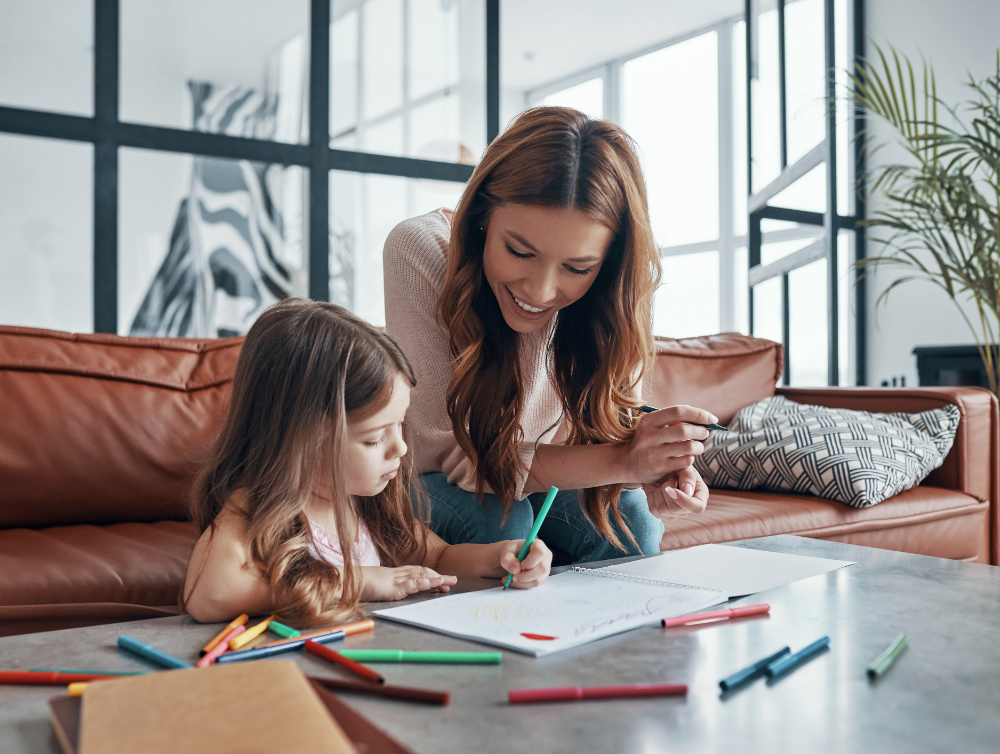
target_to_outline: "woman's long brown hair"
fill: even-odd
[[[600,271],[588,292],[579,300],[559,311],[550,348],[550,373],[570,426],[569,444],[626,443],[634,433],[633,408],[640,406],[639,383],[654,359],[651,301],[661,276],[659,256],[650,225],[645,185],[634,143],[623,130],[611,122],[592,119],[573,109],[541,106],[524,112],[490,145],[466,187],[452,223],[446,280],[437,301],[438,314],[449,335],[455,369],[446,396],[455,437],[473,463],[480,499],[487,483],[507,512],[514,498],[522,434],[520,423],[523,396],[518,354],[518,334],[506,324],[495,296],[484,277],[483,260],[486,232],[492,211],[502,203],[581,210],[614,232]],[[617,508],[621,483],[584,490],[582,505],[590,520],[606,539],[621,547],[608,519],[612,518],[636,543]]]
[[[246,521],[250,556],[271,586],[277,615],[296,624],[311,625],[342,619],[355,612],[360,599],[360,581],[351,560],[350,511],[366,524],[384,566],[395,566],[426,547],[411,504],[412,453],[403,456],[398,474],[376,497],[352,497],[344,487],[343,449],[348,437],[348,422],[366,419],[389,403],[397,374],[415,385],[412,369],[401,350],[388,336],[338,305],[288,298],[264,311],[251,328],[242,347],[234,376],[228,416],[208,460],[196,480],[191,503],[191,516],[201,532],[210,527],[237,490],[245,493],[245,508],[229,507]],[[335,567],[311,554],[312,536],[304,510],[319,480],[327,477],[336,514],[336,532],[346,564]]]

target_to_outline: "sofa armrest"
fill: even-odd
[[[998,401],[990,391],[976,387],[864,388],[779,388],[776,392],[795,402],[837,408],[888,413],[899,412],[916,413],[952,404],[960,409],[960,420],[954,444],[941,467],[932,472],[924,482],[928,485],[961,491],[991,505],[991,561],[1000,564],[1000,519],[997,508],[1000,497],[998,434]]]

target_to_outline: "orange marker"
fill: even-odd
[[[228,645],[231,650],[235,650],[239,649],[264,632],[267,628],[272,618],[268,617],[239,635],[229,640]]]
[[[232,630],[238,626],[246,624],[249,618],[248,614],[242,614],[234,620],[217,635],[200,651],[200,655],[203,656],[213,649],[217,645],[224,640],[227,635],[232,632]]]
[[[296,637],[269,642],[259,646],[263,647],[276,646],[292,642],[297,642],[301,644],[303,640],[322,635],[339,630],[344,631],[345,635],[350,635],[372,630],[374,629],[374,620],[370,619],[340,626],[335,626],[312,632],[302,634]]]

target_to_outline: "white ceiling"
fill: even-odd
[[[501,0],[502,87],[517,89],[532,89],[606,62],[694,32],[728,18],[743,16],[744,0]]]

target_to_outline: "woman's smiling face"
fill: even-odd
[[[572,304],[586,294],[596,278],[613,237],[610,229],[580,210],[528,205],[502,204],[493,211],[487,228],[483,264],[484,274],[499,303],[505,321],[515,331],[525,333],[537,332],[543,329],[558,310]]]

